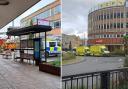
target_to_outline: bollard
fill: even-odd
[[[110,72],[105,72],[101,73],[101,88],[99,89],[110,89]]]

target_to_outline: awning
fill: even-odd
[[[39,25],[35,25],[33,26],[26,27],[20,28],[8,28],[7,35],[10,36],[15,36],[26,35],[32,33],[32,34],[37,33],[43,32],[47,32],[52,30],[52,27],[51,26]]]
[[[41,0],[1,0],[0,3],[0,29],[16,18],[19,16],[34,5]],[[3,3],[8,5],[1,5],[3,1],[4,2],[5,1],[8,1],[10,3]]]

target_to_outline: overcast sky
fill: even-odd
[[[20,26],[20,20],[25,17],[31,14],[32,13],[33,13],[43,7],[55,1],[56,0],[42,0],[40,1],[32,7],[25,12],[14,20],[14,26]],[[12,26],[12,22],[10,22],[10,23],[6,25],[6,26],[1,29],[0,28],[0,32],[6,32],[8,27],[11,26]],[[6,35],[0,35],[0,37],[4,37]]]
[[[73,34],[81,36],[82,39],[84,37],[84,33],[86,38],[87,38],[87,34],[88,20],[88,13],[91,7],[95,6],[96,4],[108,1],[111,1],[109,0],[62,0],[62,33],[69,34]]]

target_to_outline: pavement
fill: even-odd
[[[60,86],[60,77],[49,74],[48,73],[40,72],[38,67],[33,65],[29,65],[28,63],[24,63],[14,62],[13,60],[9,59],[2,59],[1,55],[0,57],[0,89],[61,89]]]
[[[80,62],[75,64],[67,65],[62,66],[62,76],[65,76],[78,74],[92,72],[107,70],[116,69],[123,66],[123,63],[124,57],[86,57],[85,56],[84,61]]]

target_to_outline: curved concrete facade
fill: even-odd
[[[112,51],[116,49],[116,48],[121,49],[123,49],[123,36],[127,31],[128,33],[128,8],[124,6],[111,6],[113,7],[108,7],[93,11],[94,12],[89,13],[88,18],[88,36],[89,40],[88,41],[88,45],[94,45],[99,44],[106,45],[110,51]]]

